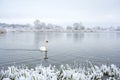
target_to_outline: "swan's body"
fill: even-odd
[[[45,44],[45,46],[40,47],[40,51],[44,51],[42,52],[49,51],[47,50],[48,48],[48,41],[46,41]]]
[[[47,51],[47,48],[45,46],[41,46],[43,47],[40,47],[40,51],[44,51],[43,52]]]

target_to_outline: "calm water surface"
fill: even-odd
[[[0,34],[0,68],[2,67],[6,67],[12,65],[19,65],[23,64],[31,66],[35,66],[42,63],[45,66],[50,64],[54,65],[67,64],[71,64],[75,62],[84,64],[85,63],[88,61],[90,61],[95,64],[100,65],[98,64],[103,64],[107,63],[108,64],[112,64],[112,63],[120,66],[120,32],[114,32],[108,33],[110,32],[102,33],[66,33],[48,32],[18,32],[12,33],[13,32],[5,34]],[[45,55],[45,53],[39,51],[39,47],[44,45],[44,41],[47,39],[49,42],[48,47],[48,51],[46,57],[47,55],[48,59],[44,59]]]

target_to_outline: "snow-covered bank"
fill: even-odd
[[[119,80],[120,78],[120,68],[115,65],[111,64],[110,66],[104,65],[98,66],[90,64],[89,67],[80,67],[79,65],[79,67],[67,65],[61,65],[59,69],[58,70],[55,66],[51,66],[51,65],[47,67],[45,67],[41,65],[34,68],[29,69],[27,66],[22,67],[18,67],[12,66],[7,68],[9,69],[5,70],[1,70],[0,77],[1,79],[0,80]]]

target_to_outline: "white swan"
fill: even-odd
[[[47,52],[48,50],[48,41],[45,41],[45,46],[41,46],[40,49],[40,51]]]

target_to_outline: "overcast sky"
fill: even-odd
[[[56,24],[63,25],[70,25],[75,22],[82,22],[84,25],[89,26],[97,26],[95,25],[104,26],[108,26],[113,25],[111,26],[116,26],[120,25],[120,0],[0,0],[0,22],[11,23],[31,23],[36,19],[38,19],[43,22]]]

